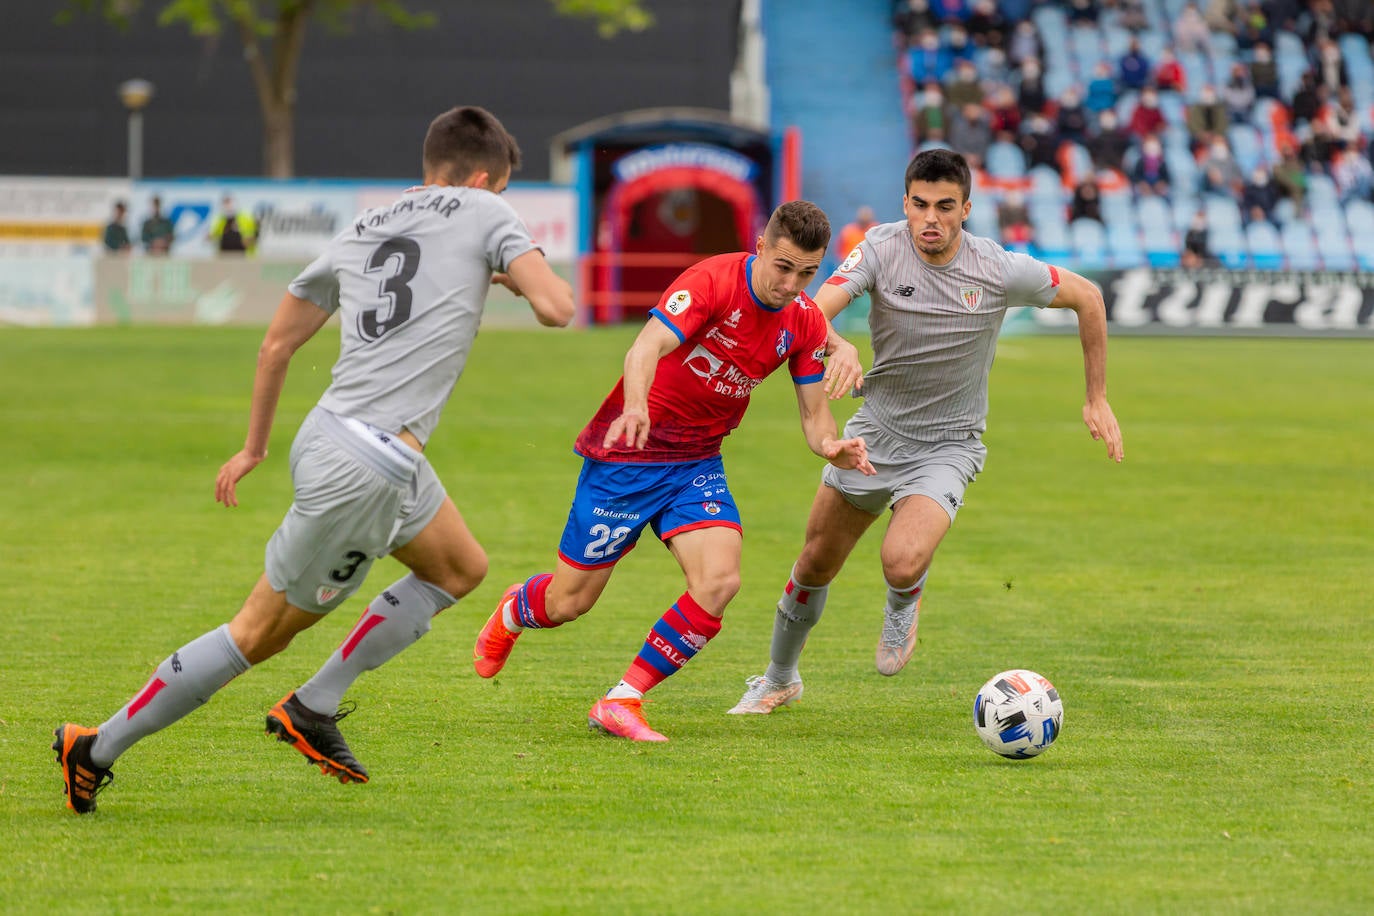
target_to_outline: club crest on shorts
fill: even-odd
[[[702,502],[702,509],[709,515],[713,516],[719,514],[722,510],[720,504],[713,500]]]
[[[323,585],[318,587],[315,594],[317,602],[322,605],[328,604],[340,594],[341,590],[340,588]]]
[[[981,304],[984,293],[983,287],[979,286],[966,286],[960,288],[960,297],[962,305],[969,311],[973,312],[977,311]]]
[[[688,308],[692,302],[690,291],[683,289],[674,292],[669,298],[665,306],[665,310],[669,315],[678,316]]]

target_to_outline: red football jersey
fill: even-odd
[[[577,439],[575,449],[583,457],[612,462],[673,463],[717,456],[723,438],[738,425],[747,408],[752,390],[786,361],[795,384],[811,384],[823,380],[827,322],[818,307],[804,293],[781,308],[771,309],[756,298],[749,283],[756,256],[738,252],[708,258],[682,273],[650,313],[650,319],[664,322],[682,342],[679,347],[659,360],[648,398],[651,429],[644,450],[631,449],[621,440],[608,449],[601,447],[610,424],[623,412],[623,376]]]

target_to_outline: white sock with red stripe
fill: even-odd
[[[765,674],[768,679],[776,683],[787,684],[797,680],[799,659],[810,632],[821,617],[828,594],[828,585],[814,586],[805,585],[797,581],[794,567],[777,607],[770,651],[770,663]]]
[[[137,694],[113,716],[100,726],[91,750],[92,761],[98,766],[109,768],[114,760],[137,741],[168,726],[201,706],[218,690],[251,666],[229,635],[228,624],[224,624],[180,648],[160,664],[153,676]]]
[[[381,665],[417,641],[429,631],[433,617],[457,600],[440,588],[418,578],[412,573],[388,587],[370,603],[346,639],[312,678],[295,691],[297,699],[310,710],[326,715],[335,715],[345,692],[360,675]]]

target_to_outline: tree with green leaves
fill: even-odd
[[[258,101],[263,131],[263,170],[269,177],[291,177],[294,173],[294,124],[297,79],[307,26],[314,20],[339,31],[348,28],[350,13],[365,6],[396,27],[410,29],[434,27],[439,15],[429,11],[411,11],[399,0],[149,0],[157,9],[158,26],[184,27],[195,38],[215,38],[230,30],[238,35]],[[644,0],[548,0],[559,15],[594,20],[602,37],[610,37],[623,30],[640,31],[652,25],[652,15],[643,7]],[[77,15],[98,15],[117,27],[127,28],[143,7],[144,0],[70,0],[57,17],[59,23],[72,21]]]

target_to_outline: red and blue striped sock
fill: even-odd
[[[623,681],[643,694],[674,673],[694,657],[721,630],[721,619],[706,612],[688,593],[684,593],[670,609],[654,624],[638,654],[624,675]]]
[[[532,576],[518,591],[511,609],[515,618],[514,622],[521,628],[551,628],[560,625],[547,617],[545,601],[546,592],[552,580],[552,574],[545,573]]]

